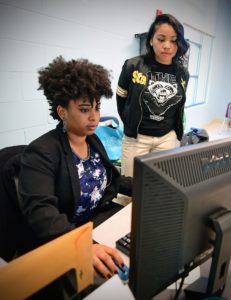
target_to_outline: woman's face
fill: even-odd
[[[172,63],[172,60],[176,54],[178,49],[177,40],[177,34],[171,25],[170,25],[166,23],[164,24],[157,25],[156,31],[154,35],[150,40],[150,44],[153,48],[153,49],[155,56],[156,61],[160,63],[168,65]]]
[[[100,117],[100,109],[99,105],[96,105],[96,101],[94,99],[93,106],[91,105],[90,101],[85,99],[79,98],[79,99],[70,101],[68,107],[64,108],[59,105],[57,109],[60,117],[63,121],[65,127],[68,132],[81,137],[87,136],[93,134],[95,130],[98,125]]]

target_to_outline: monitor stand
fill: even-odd
[[[202,277],[197,280],[189,286],[184,290],[187,296],[187,299],[197,299],[195,300],[203,299],[206,297],[212,296],[221,295],[225,287],[229,264],[231,253],[231,211],[222,208],[217,212],[209,217],[209,225],[215,233],[215,240],[211,242],[214,244],[214,249],[212,255],[212,261],[208,278]]]

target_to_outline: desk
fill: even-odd
[[[115,243],[119,238],[131,231],[131,214],[132,204],[130,203],[117,213],[100,225],[93,230],[93,239],[101,244],[105,244],[112,247],[115,247]],[[87,297],[83,299],[88,300],[105,300],[103,299],[135,300],[130,290],[128,285],[123,285],[118,276],[114,276],[104,284],[97,289],[91,294]],[[175,292],[172,285],[169,289],[167,289],[153,298],[153,299],[158,300],[171,300]],[[228,299],[231,299],[231,266],[230,264],[228,280],[225,291],[222,295]],[[209,268],[209,262],[208,262],[201,266],[201,271],[202,275],[207,275]],[[186,283],[190,283],[190,281],[194,281],[198,276],[198,272],[196,272],[194,276],[190,276],[190,280],[186,281]],[[129,265],[129,257],[120,252],[126,264]],[[186,299],[183,291],[178,300],[182,300]]]

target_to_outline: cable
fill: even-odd
[[[181,291],[182,291],[182,288],[184,283],[185,277],[182,277],[179,287],[176,291],[176,293],[173,299],[173,300],[177,300]]]

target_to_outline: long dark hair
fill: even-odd
[[[151,25],[148,32],[146,42],[146,51],[148,56],[153,58],[154,57],[155,59],[155,52],[154,54],[153,48],[150,44],[150,40],[154,35],[157,29],[160,24],[168,24],[172,26],[175,31],[177,35],[177,41],[176,41],[178,48],[177,52],[174,58],[173,57],[173,61],[180,64],[184,64],[186,58],[185,55],[189,47],[189,43],[185,40],[184,35],[184,28],[182,24],[173,16],[169,14],[164,14],[157,16],[154,21]]]

